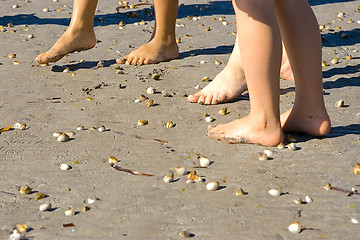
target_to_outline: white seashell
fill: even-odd
[[[183,230],[179,232],[179,236],[185,238],[189,238],[191,236],[189,232],[187,230]]]
[[[337,102],[336,100],[335,106],[341,108],[339,107],[344,107],[344,100],[338,100]]]
[[[140,99],[136,99],[135,98],[134,103],[140,103],[142,101]]]
[[[335,58],[331,60],[332,65],[333,64],[337,64],[339,61],[339,59],[337,58]]]
[[[14,124],[13,128],[15,129],[19,129],[19,128],[21,125],[22,124],[18,122]]]
[[[219,182],[215,181],[216,182],[209,182],[206,186],[207,190],[211,191],[215,191],[219,189]]]
[[[164,125],[166,128],[172,128],[176,125],[171,121],[170,121],[168,122]]]
[[[152,87],[150,87],[146,89],[146,92],[149,94],[154,94],[155,93],[155,89]]]
[[[264,153],[268,158],[273,158],[274,156],[274,152],[268,149],[266,149],[265,148]]]
[[[138,123],[139,126],[143,126],[148,124],[148,121],[146,120],[139,120]]]
[[[30,34],[30,36],[29,34],[27,38],[30,39],[35,37],[34,34]]]
[[[62,132],[54,132],[53,135],[53,137],[58,137],[62,134],[64,133]]]
[[[184,167],[177,167],[176,166],[175,171],[177,174],[177,175],[181,176],[186,174],[187,173],[187,169]]]
[[[280,149],[280,150],[285,148],[284,144],[282,143],[281,143],[277,145],[277,148]]]
[[[16,229],[14,229],[12,234],[9,236],[9,240],[21,240],[22,238],[22,234]]]
[[[52,207],[51,204],[52,203],[47,202],[42,204],[41,204],[39,208],[39,211],[50,211]]]
[[[296,199],[292,201],[296,204],[302,204],[303,203],[301,199]]]
[[[19,8],[19,5],[18,4],[14,4],[13,6],[12,4],[12,8],[15,8],[13,9],[18,8]]]
[[[64,163],[62,163],[60,167],[61,170],[65,171],[70,169],[70,166],[68,164]]]
[[[360,222],[355,218],[351,218],[351,222],[354,224],[358,224]]]
[[[219,60],[215,60],[214,64],[215,62],[215,65],[221,65],[222,64]]]
[[[222,24],[224,25],[228,25],[228,22],[227,21],[223,21]]]
[[[163,98],[164,97],[169,97],[170,94],[168,92],[164,91],[161,92]]]
[[[207,158],[208,157],[202,156],[199,158],[200,166],[205,167],[209,166],[212,162],[212,161]]]
[[[327,184],[322,188],[328,191],[332,189],[332,187],[330,183]]]
[[[235,193],[236,196],[241,196],[245,195],[245,191],[244,193],[243,189],[239,188]]]
[[[67,134],[63,133],[57,137],[57,141],[60,142],[67,142],[69,138],[69,136]]]
[[[295,223],[291,223],[288,228],[289,231],[295,234],[301,233],[300,232],[302,227],[301,226],[300,222],[293,222]]]
[[[174,175],[172,174],[168,174],[170,175],[166,175],[163,179],[163,180],[165,183],[169,183],[174,181]]]
[[[23,233],[28,231],[28,226],[25,224],[18,224],[17,223],[16,228],[18,231]]]
[[[197,175],[194,177],[194,181],[197,182],[205,182],[205,178],[204,178],[200,176]]]
[[[104,125],[100,126],[98,129],[97,127],[97,131],[101,132],[105,132],[106,131],[106,127]]]
[[[120,161],[115,157],[111,156],[110,156],[108,158],[108,162],[111,163],[115,164],[116,163]]]
[[[186,184],[191,184],[196,182],[190,179],[188,179],[187,181],[186,179]]]
[[[87,202],[88,204],[92,204],[96,202],[94,201],[98,200],[94,197],[89,197],[88,199],[87,197]]]
[[[289,144],[288,143],[287,148],[292,151],[296,151],[297,149],[297,147],[295,143],[293,142]]]
[[[73,208],[70,208],[63,213],[67,216],[74,216],[75,214],[75,212]]]
[[[201,60],[200,63],[201,64],[205,64],[207,62],[205,60]]]
[[[71,131],[70,132],[66,132],[66,136],[67,135],[71,138],[73,138],[75,136],[75,132]]]
[[[49,8],[43,8],[42,11],[45,12],[49,12]]]
[[[200,85],[197,85],[194,87],[196,90],[201,89]]]
[[[268,156],[266,154],[261,154],[258,158],[260,161],[264,161],[268,160]]]
[[[271,189],[268,191],[270,195],[275,196],[280,196],[281,194],[281,190],[279,189]]]
[[[313,201],[313,199],[311,197],[307,196],[306,195],[305,200],[308,204],[309,203]]]
[[[76,130],[80,131],[85,130],[87,129],[83,126],[81,125],[79,126],[78,126]]]
[[[26,128],[26,124],[21,124],[18,129],[21,130],[25,130]]]
[[[213,122],[214,120],[214,118],[210,116],[206,116],[208,117],[205,117],[205,122]]]

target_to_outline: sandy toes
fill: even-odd
[[[96,37],[94,31],[90,31],[85,33],[75,31],[67,30],[57,41],[52,47],[51,49],[46,52],[39,54],[35,59],[38,63],[43,64],[58,61],[66,55],[73,52],[78,51],[82,51],[87,50],[93,48],[96,44]]]

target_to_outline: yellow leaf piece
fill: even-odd
[[[8,131],[12,128],[11,124],[10,126],[4,128],[0,128],[0,132],[3,132]]]

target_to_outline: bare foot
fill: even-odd
[[[325,109],[320,110],[313,113],[307,113],[307,109],[303,110],[296,110],[294,106],[293,108],[283,113],[280,117],[281,123],[282,129],[283,127],[284,132],[295,132],[304,133],[312,136],[319,137],[326,135],[331,130],[331,124],[330,119]]]
[[[240,119],[235,120],[229,123],[225,124],[218,125],[214,127],[209,126],[207,133],[208,136],[218,140],[225,141],[231,143],[249,143],[258,144],[266,146],[276,146],[283,141],[283,137],[282,130],[279,126],[270,127],[269,125],[259,124],[257,120],[252,119],[251,117],[247,116],[247,117]]]
[[[285,51],[283,51],[282,62],[280,72],[280,78],[286,80],[294,81],[294,78],[292,69],[287,55]]]
[[[67,54],[77,51],[81,51],[86,50],[93,48],[96,44],[96,37],[94,31],[88,31],[84,32],[84,31],[69,30],[69,27],[64,34],[58,39],[51,49],[44,53],[39,54],[35,59],[38,63],[43,64],[51,62],[55,62],[61,59]]]
[[[243,70],[241,66],[241,57],[240,53],[239,48],[236,41],[233,51],[227,64],[225,68],[216,76],[214,80],[210,83],[203,89],[195,94],[188,96],[188,101],[193,103],[197,103],[209,105],[211,104],[214,105],[216,104],[230,101],[241,95],[247,88],[245,77]]]
[[[150,42],[133,51],[129,54],[123,57],[125,59],[116,59],[117,63],[121,64],[134,65],[153,64],[157,63],[171,60],[176,59],[179,55],[179,50],[175,40],[171,41],[168,43],[153,38]]]

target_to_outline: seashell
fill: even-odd
[[[164,97],[169,97],[170,95],[168,92],[164,91],[161,92],[163,98]]]
[[[67,135],[71,138],[73,138],[75,136],[75,132],[71,131],[69,132],[64,133]]]
[[[206,116],[208,117],[205,117],[205,122],[213,122],[214,120],[214,118],[210,116]]]
[[[279,189],[271,189],[268,191],[271,196],[280,196],[281,194],[281,190]]]
[[[88,206],[83,206],[81,209],[81,211],[86,212],[90,210],[91,208]]]
[[[146,105],[148,107],[149,107],[153,106],[154,102],[154,100],[150,99],[151,100],[147,100]]]
[[[14,53],[10,54],[9,53],[8,58],[16,58],[16,54],[12,54]]]
[[[209,182],[206,186],[207,190],[211,191],[215,191],[219,189],[219,182],[215,181],[213,182]]]
[[[322,67],[326,67],[328,64],[327,65],[326,61],[322,60]]]
[[[311,197],[307,196],[305,196],[305,201],[308,203],[312,202],[313,200]]]
[[[13,65],[19,65],[21,63],[18,61],[13,61]]]
[[[187,238],[191,237],[191,235],[187,230],[183,230],[178,233],[178,234],[180,237]]]
[[[16,228],[18,231],[24,233],[22,232],[27,232],[28,230],[28,226],[25,224],[18,224],[17,223]]]
[[[205,182],[205,178],[201,177],[203,176],[195,175],[194,177],[194,181],[197,182]]]
[[[219,114],[224,115],[228,115],[226,114],[231,113],[226,109],[228,108],[223,108],[219,110]]]
[[[176,43],[181,43],[182,41],[183,40],[179,37],[180,38],[176,38]]]
[[[335,58],[331,60],[332,65],[333,64],[337,64],[339,61],[339,59],[337,58]]]
[[[120,161],[115,157],[111,156],[108,157],[108,162],[110,163],[114,163],[114,164]]]
[[[353,170],[355,174],[360,174],[360,164],[358,163],[357,162],[354,166]]]
[[[203,82],[210,82],[211,81],[209,77],[204,77],[200,80]]]
[[[19,125],[18,130],[25,130],[26,128],[26,124],[20,124],[20,127]]]
[[[282,143],[281,143],[277,145],[277,148],[280,149],[280,150],[285,148],[284,144]]]
[[[228,26],[228,22],[227,21],[223,21],[222,24],[226,26],[227,24]]]
[[[95,100],[91,97],[86,97],[86,100],[91,101]]]
[[[43,8],[42,11],[45,12],[49,12],[49,8]]]
[[[177,175],[181,176],[186,174],[187,173],[187,169],[184,167],[177,167],[176,166],[175,171],[177,174]]]
[[[19,191],[21,194],[31,194],[32,192],[32,188],[31,188],[27,185],[25,185],[21,187]]]
[[[106,127],[103,125],[101,125],[101,126],[97,128],[97,131],[101,132],[105,132],[106,131]]]
[[[34,34],[31,34],[26,37],[29,39],[35,38]]]
[[[266,154],[261,154],[258,158],[260,161],[264,161],[268,160],[268,156]]]
[[[69,138],[69,137],[66,133],[62,133],[57,137],[57,141],[60,142],[67,142]]]
[[[176,125],[171,121],[168,122],[163,126],[167,128],[172,128]]]
[[[63,70],[64,73],[68,73],[72,71],[69,69],[71,68],[67,67]]]
[[[186,179],[186,184],[191,184],[196,182],[190,179],[188,179],[187,181]]]
[[[297,149],[297,147],[295,143],[293,142],[289,144],[288,143],[287,148],[292,151],[296,151]]]
[[[13,128],[15,129],[19,129],[19,128],[21,125],[22,124],[18,122],[14,124]]]
[[[170,173],[172,174],[166,175],[163,179],[163,180],[165,183],[169,183],[174,181],[174,174]]]
[[[194,178],[196,175],[196,171],[191,171],[188,175],[188,179],[193,180],[194,180]]]
[[[215,65],[221,65],[223,63],[219,62],[221,61],[215,60],[214,64],[215,62]]]
[[[344,33],[342,35],[341,33],[341,38],[344,39],[348,39],[349,37],[349,35]]]
[[[88,197],[87,199],[87,203],[90,204],[96,203],[94,202],[98,199],[94,197]]]
[[[12,234],[9,236],[9,240],[21,240],[22,238],[22,234],[18,231],[20,230],[14,229]]]
[[[40,200],[46,197],[46,195],[44,193],[38,192],[36,193],[34,198],[36,199],[34,200]]]
[[[148,124],[148,121],[146,120],[139,120],[138,123],[139,126],[143,126]]]
[[[201,60],[200,63],[201,64],[205,64],[207,62],[205,60]]]
[[[152,79],[157,80],[159,80],[161,76],[160,74],[153,74],[152,77]]]
[[[87,129],[83,126],[81,125],[79,126],[78,126],[76,130],[80,131],[85,130]]]
[[[351,218],[351,222],[354,224],[358,224],[360,222],[355,218]]]
[[[348,60],[352,59],[352,55],[348,55],[347,57],[346,55],[346,60]]]
[[[197,85],[193,88],[197,90],[201,89],[201,86],[200,85]]]
[[[301,199],[296,199],[292,201],[296,204],[302,204],[303,203]]]
[[[288,227],[288,230],[292,233],[296,234],[300,233],[302,228],[300,222],[293,222],[295,223],[291,223]]]
[[[289,135],[291,136],[288,136],[288,140],[291,142],[297,142],[297,138],[293,136]]]
[[[19,8],[19,5],[18,4],[14,4],[13,6],[12,4],[12,8],[15,8],[13,9],[18,8]]]
[[[235,193],[236,196],[241,196],[245,195],[245,191],[244,193],[243,189],[239,188]]]
[[[74,216],[75,214],[75,212],[73,208],[70,208],[63,213],[67,216]]]
[[[150,87],[146,89],[146,92],[149,94],[154,94],[155,93],[155,89],[152,87]]]
[[[70,169],[70,166],[68,164],[64,163],[62,163],[60,167],[61,170],[65,171]]]
[[[41,204],[39,208],[39,211],[50,211],[52,207],[51,204],[52,203],[47,202],[42,204]]]
[[[266,149],[265,148],[264,153],[268,158],[273,158],[274,156],[274,152],[268,149]]]
[[[211,29],[212,28],[209,27],[205,28],[205,31],[211,31]]]
[[[344,107],[344,100],[338,100],[337,102],[336,100],[335,107],[340,107],[338,108],[343,107]]]
[[[13,25],[12,23],[8,23],[7,26],[8,27],[10,28],[14,26]]]
[[[332,187],[330,183],[327,184],[322,188],[328,191],[332,189]]]
[[[212,162],[212,161],[207,158],[208,157],[202,156],[199,158],[200,166],[205,167],[209,166]]]

